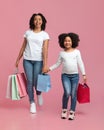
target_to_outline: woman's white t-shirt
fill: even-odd
[[[26,37],[27,42],[25,50],[23,54],[24,59],[29,60],[38,61],[42,61],[42,50],[43,44],[45,40],[49,39],[49,36],[47,32],[43,31],[36,33],[31,30],[27,30],[24,35],[25,39]]]

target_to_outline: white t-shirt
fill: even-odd
[[[43,42],[48,39],[49,39],[49,36],[47,32],[43,31],[42,31],[38,33],[36,33],[31,30],[27,30],[24,35],[25,39],[26,37],[27,43],[25,50],[23,54],[24,59],[36,61],[42,61],[42,50]]]
[[[85,75],[85,71],[84,64],[82,60],[81,55],[79,50],[75,49],[74,51],[70,52],[61,51],[59,55],[59,57],[56,63],[57,64],[52,65],[50,68],[50,70],[53,70],[60,66],[62,64],[63,64],[62,73],[71,74],[78,74],[78,65],[81,71],[82,75]]]

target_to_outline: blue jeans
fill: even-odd
[[[62,100],[62,109],[67,109],[68,105],[68,101],[70,96],[71,96],[71,99],[70,110],[75,111],[76,107],[77,99],[77,91],[79,79],[79,74],[62,74],[61,77],[63,87],[64,91],[63,97]]]
[[[24,70],[27,78],[27,90],[29,98],[30,103],[34,102],[34,87],[35,85],[36,94],[39,95],[41,94],[41,92],[36,90],[37,85],[37,81],[38,73],[39,75],[42,71],[43,63],[42,61],[37,61],[25,60],[24,58],[23,63]]]

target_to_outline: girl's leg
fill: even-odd
[[[70,120],[74,120],[75,116],[75,112],[77,100],[77,90],[79,78],[79,75],[77,74],[73,74],[71,77],[71,100],[70,113],[68,119]]]
[[[62,100],[62,110],[61,117],[62,119],[66,119],[67,117],[67,107],[69,98],[71,91],[71,86],[70,79],[69,79],[67,74],[62,74],[62,76],[61,77],[63,86],[64,92]]]
[[[62,83],[64,91],[63,97],[62,100],[62,109],[67,109],[68,102],[71,91],[71,84],[70,79],[69,79],[67,74],[62,74],[61,79],[62,79]]]
[[[73,74],[72,78],[71,79],[71,105],[70,110],[75,111],[76,107],[77,99],[77,90],[78,86],[79,76],[78,74]]]

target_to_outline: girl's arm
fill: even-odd
[[[58,59],[56,63],[50,67],[49,66],[49,71],[51,71],[59,67],[62,63],[62,59],[60,55],[59,55]]]
[[[27,42],[26,38],[25,37],[21,48],[18,56],[16,61],[15,66],[18,67],[19,62],[23,55],[23,53],[25,49]]]
[[[80,68],[83,78],[83,80],[86,84],[87,79],[85,69],[83,61],[81,55],[79,50],[77,58],[79,68]]]
[[[48,53],[49,40],[45,40],[43,44],[43,51],[42,49],[43,55],[43,66],[42,71],[43,73],[47,72],[47,65]]]

